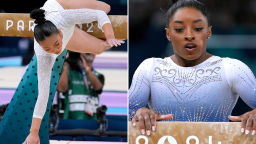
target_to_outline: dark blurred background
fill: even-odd
[[[211,14],[212,36],[208,41],[207,48],[207,52],[222,57],[228,57],[238,59],[240,60],[250,67],[255,76],[256,73],[256,56],[255,58],[256,50],[256,0],[198,0],[205,5]],[[166,12],[172,5],[172,0],[129,0],[129,88],[131,83],[133,75],[136,69],[143,60],[153,57],[158,57],[162,58],[170,56],[173,54],[172,45],[166,38],[165,25],[165,16]],[[238,102],[231,115],[239,115],[251,110],[239,97]]]

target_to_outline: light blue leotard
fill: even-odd
[[[173,118],[169,121],[218,122],[228,122],[228,118],[237,101],[239,96],[253,109],[256,107],[256,80],[252,72],[245,64],[238,60],[227,58],[221,58],[217,56],[213,56],[200,64],[192,67],[181,67],[176,64],[168,57],[164,59],[158,58],[152,58],[144,60],[137,69],[133,77],[132,84],[129,91],[129,115],[130,119],[134,116],[135,112],[140,108],[147,106],[153,110],[161,114],[174,114]]]

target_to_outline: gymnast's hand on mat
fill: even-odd
[[[168,120],[172,118],[173,116],[173,114],[164,115],[160,114],[155,111],[151,110],[148,109],[143,107],[137,110],[135,115],[132,120],[133,127],[134,126],[136,126],[136,121],[139,121],[139,128],[142,134],[145,134],[145,128],[146,130],[147,135],[150,135],[151,131],[151,127],[154,132],[156,128],[156,121],[164,120]]]
[[[124,41],[116,39],[107,39],[106,42],[102,43],[103,45],[108,46],[112,46],[110,47],[116,46],[117,48],[118,44],[120,47],[120,45],[126,43]]]
[[[241,132],[243,133],[245,130],[245,134],[249,134],[251,130],[253,132],[250,134],[254,135],[256,131],[256,109],[254,110],[253,110],[242,115],[238,116],[229,116],[228,118],[232,121],[237,121],[235,122],[241,121]]]
[[[40,142],[39,135],[36,133],[30,133],[26,139],[25,142],[21,143],[24,144],[40,144]]]

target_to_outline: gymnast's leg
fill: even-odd
[[[90,53],[99,54],[108,49],[112,47],[110,46],[106,46],[102,44],[102,43],[106,42],[95,37],[90,35],[82,30],[76,27],[75,26],[74,32],[66,47],[66,49],[77,52],[84,53]]]
[[[106,14],[109,13],[110,9],[110,5],[107,4],[103,2],[95,0],[57,0],[62,6],[65,9],[77,9],[86,8],[100,10],[104,11]]]

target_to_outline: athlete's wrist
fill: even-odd
[[[33,128],[31,128],[30,131],[31,134],[35,134],[38,135],[39,131],[39,129]]]
[[[104,36],[106,36],[106,40],[113,39],[115,39],[115,36],[111,34],[107,35]]]
[[[112,27],[113,26],[109,23],[107,23],[103,25],[102,28],[104,32],[106,39],[115,39],[115,37]]]

